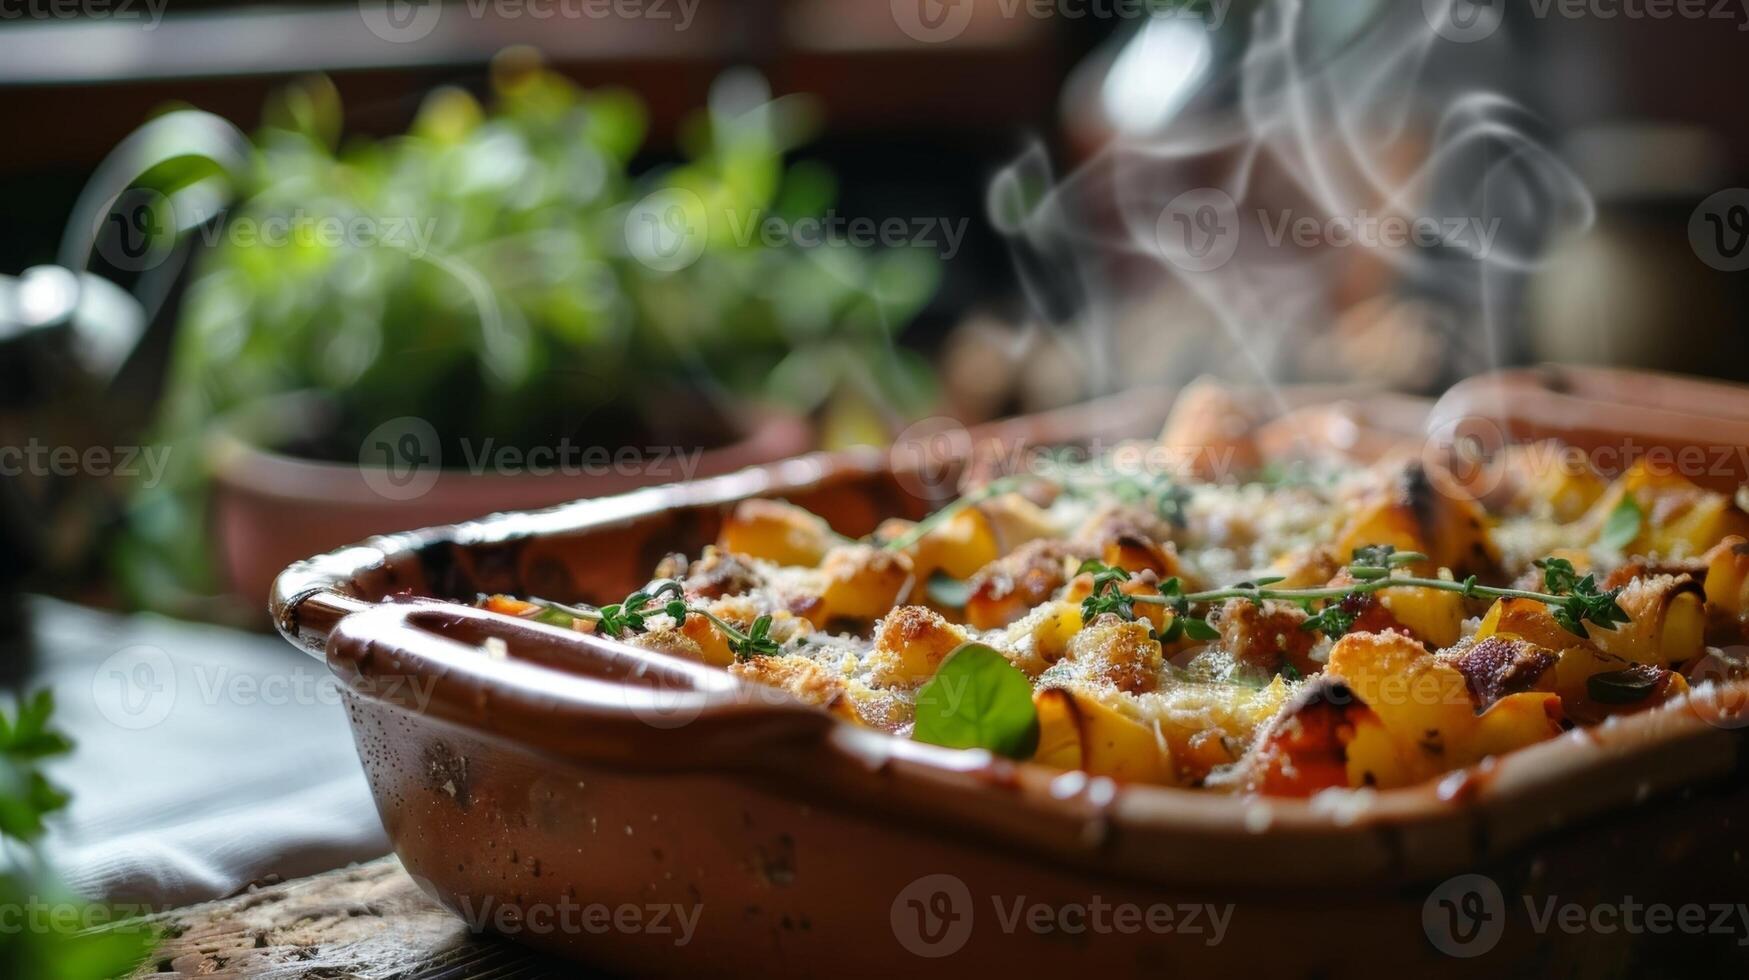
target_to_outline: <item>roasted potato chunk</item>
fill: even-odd
[[[1310,654],[1319,639],[1316,632],[1302,628],[1308,618],[1306,613],[1292,605],[1271,601],[1259,605],[1244,599],[1230,599],[1221,608],[1215,624],[1221,635],[1220,646],[1231,654],[1236,662],[1263,674],[1275,674],[1288,664],[1302,676],[1317,672],[1323,666],[1311,659]]]
[[[1129,693],[1141,693],[1152,690],[1158,685],[1164,662],[1161,644],[1150,635],[1149,627],[1145,623],[1119,620],[1114,617],[1102,617],[1075,635],[1068,645],[1067,659],[1073,662],[1073,675],[1085,681],[1108,684]]]
[[[1058,687],[1038,691],[1033,699],[1039,715],[1040,737],[1035,759],[1042,763],[1130,781],[1163,784],[1173,783],[1175,774],[1171,750],[1155,726],[1125,714],[1095,698]]]
[[[1682,663],[1701,655],[1704,649],[1706,628],[1705,594],[1701,587],[1687,576],[1660,576],[1632,580],[1615,600],[1631,621],[1612,630],[1590,629],[1591,641],[1598,649],[1628,661],[1665,666]]]
[[[1023,545],[1011,553],[990,563],[976,573],[969,582],[970,596],[965,609],[966,621],[977,629],[995,629],[1008,626],[1057,593],[1068,581],[1068,564],[1074,560],[1075,551],[1068,543],[1054,540],[1036,540]]]
[[[825,521],[802,508],[782,501],[754,499],[741,502],[726,519],[720,532],[718,544],[725,551],[770,561],[780,565],[815,566],[823,559],[836,538]]]
[[[910,689],[920,686],[931,678],[946,657],[967,640],[965,632],[936,613],[922,606],[905,606],[894,610],[881,621],[875,635],[874,649],[868,659],[870,678],[883,687]]]
[[[1379,716],[1344,682],[1331,678],[1319,678],[1306,685],[1259,738],[1246,759],[1242,784],[1245,791],[1273,796],[1306,797],[1325,789],[1369,784],[1371,773],[1364,771],[1351,780],[1350,750],[1361,738],[1370,743],[1390,742]]]
[[[1409,636],[1393,633],[1347,635],[1333,647],[1324,673],[1345,682],[1377,715],[1390,737],[1392,751],[1369,758],[1376,786],[1402,785],[1431,777],[1466,761],[1465,745],[1475,726],[1475,708],[1463,673],[1434,657]]]
[[[866,544],[847,544],[831,548],[820,565],[824,577],[819,614],[826,620],[841,619],[871,621],[885,614],[916,585],[909,559],[904,555]]]
[[[1423,553],[1430,559],[1420,571],[1428,575],[1444,567],[1460,578],[1473,574],[1488,580],[1499,576],[1500,553],[1491,538],[1482,510],[1473,500],[1457,496],[1433,482],[1418,463],[1406,466],[1386,487],[1366,496],[1340,533],[1335,544],[1337,554],[1345,559],[1358,549],[1369,545],[1392,545],[1399,550]]]

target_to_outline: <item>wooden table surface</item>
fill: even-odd
[[[587,970],[522,950],[505,942],[473,935],[462,921],[423,895],[393,856],[359,866],[249,891],[236,897],[177,910],[153,917],[165,936],[154,953],[132,977],[159,980],[214,976],[287,980],[538,980],[592,976]]]

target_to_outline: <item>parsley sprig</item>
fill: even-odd
[[[599,607],[565,604],[533,597],[526,600],[542,609],[534,618],[557,625],[547,614],[556,613],[566,617],[593,622],[601,634],[617,639],[648,632],[648,617],[663,613],[681,624],[689,614],[703,616],[727,637],[730,649],[740,661],[758,655],[776,655],[782,651],[778,642],[770,637],[772,616],[761,613],[745,631],[706,609],[686,603],[684,584],[672,579],[666,579],[631,594],[620,602]]]
[[[1312,615],[1301,628],[1318,630],[1330,636],[1341,636],[1353,626],[1360,597],[1389,588],[1420,587],[1460,593],[1468,598],[1523,598],[1545,603],[1561,627],[1580,638],[1589,638],[1588,625],[1608,631],[1631,620],[1616,602],[1620,590],[1601,590],[1592,575],[1579,576],[1568,560],[1548,557],[1535,563],[1544,573],[1545,592],[1483,586],[1473,575],[1462,581],[1393,574],[1399,567],[1429,560],[1422,553],[1397,551],[1387,544],[1357,548],[1348,569],[1353,584],[1304,588],[1272,588],[1278,578],[1201,592],[1184,593],[1177,578],[1165,580],[1158,595],[1130,595],[1121,592],[1121,583],[1129,580],[1129,573],[1093,559],[1083,563],[1079,572],[1094,574],[1093,590],[1081,605],[1086,622],[1106,612],[1133,621],[1135,603],[1163,606],[1174,611],[1174,625],[1182,623],[1186,636],[1209,639],[1218,634],[1206,621],[1189,616],[1190,606],[1241,598],[1258,604],[1270,599],[1298,603]],[[1328,604],[1314,612],[1313,604],[1322,601]]]

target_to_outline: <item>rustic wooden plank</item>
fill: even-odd
[[[422,894],[394,857],[354,867],[250,891],[235,897],[161,914],[149,920],[166,934],[153,956],[133,976],[134,980],[224,976],[260,980],[557,980],[588,975],[578,968],[469,931],[464,923]]]

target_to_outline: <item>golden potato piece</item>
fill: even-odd
[[[1040,737],[1035,762],[1136,782],[1170,784],[1176,781],[1170,748],[1155,727],[1124,714],[1092,697],[1058,688],[1039,690],[1033,699],[1039,715]]]
[[[1419,570],[1427,574],[1446,567],[1460,578],[1473,574],[1486,578],[1497,575],[1501,556],[1489,533],[1482,510],[1473,500],[1455,495],[1453,487],[1436,484],[1418,463],[1405,467],[1385,489],[1368,495],[1340,532],[1335,543],[1336,554],[1345,561],[1357,549],[1373,545],[1392,545],[1400,551],[1423,552],[1430,560]]]
[[[1395,749],[1377,714],[1346,683],[1334,678],[1320,677],[1307,684],[1258,738],[1244,762],[1242,786],[1248,792],[1274,796],[1308,797],[1324,789],[1376,784],[1379,778],[1374,770],[1386,770],[1386,778],[1396,781],[1401,765],[1395,760]]]
[[[1084,625],[1078,602],[1058,601],[1042,604],[1006,629],[1000,641],[994,645],[1005,653],[1014,665],[1030,677],[1036,677],[1065,656],[1071,641]]]
[[[1705,592],[1690,577],[1666,575],[1632,580],[1615,600],[1631,621],[1608,630],[1587,626],[1592,642],[1598,649],[1629,661],[1664,666],[1683,663],[1701,655],[1704,650],[1706,627]]]
[[[1005,627],[1027,615],[1032,609],[1051,598],[1068,580],[1068,564],[1074,557],[1073,548],[1065,542],[1046,539],[1028,542],[1011,553],[988,564],[974,574],[968,584],[970,595],[965,609],[966,621],[977,629],[995,629]]]
[[[1379,604],[1400,624],[1433,649],[1448,647],[1457,642],[1461,635],[1465,611],[1464,597],[1457,592],[1421,587],[1406,586],[1383,589],[1376,594]]]
[[[1414,639],[1400,633],[1348,634],[1331,649],[1325,675],[1345,681],[1377,715],[1390,737],[1402,771],[1392,771],[1388,780],[1381,778],[1377,785],[1396,785],[1398,777],[1416,783],[1462,763],[1462,748],[1476,726],[1474,707],[1464,674],[1430,654]]]
[[[808,657],[795,655],[773,657],[763,656],[731,664],[728,669],[735,676],[786,691],[805,703],[826,707],[836,706],[845,692],[845,682]]]
[[[1493,704],[1479,717],[1474,735],[1465,752],[1465,764],[1493,755],[1501,755],[1516,749],[1558,736],[1564,729],[1561,722],[1564,715],[1560,696],[1546,692],[1524,692],[1505,696]]]
[[[825,579],[820,596],[821,606],[818,614],[824,622],[837,618],[871,621],[887,613],[916,584],[909,557],[867,544],[846,544],[831,548],[820,565]]]
[[[1073,662],[1075,676],[1086,681],[1109,684],[1130,693],[1141,693],[1152,690],[1158,685],[1164,662],[1161,644],[1151,636],[1147,624],[1137,621],[1124,621],[1110,615],[1094,622],[1075,635],[1068,645],[1067,659]]]
[[[1707,552],[1704,586],[1713,643],[1726,646],[1741,644],[1749,633],[1745,627],[1749,625],[1749,543],[1742,538],[1731,535]]]
[[[752,499],[741,502],[725,520],[719,536],[718,546],[726,551],[785,565],[812,567],[820,563],[836,538],[825,521],[802,508],[783,501]]]
[[[914,688],[929,680],[946,657],[967,640],[965,632],[933,611],[921,606],[904,606],[894,610],[881,621],[874,638],[874,649],[867,661],[871,679],[880,686],[895,688]]]
[[[652,630],[646,633],[632,635],[626,638],[626,642],[635,647],[647,650],[683,657],[691,660],[708,662],[704,651],[694,639],[677,629],[669,627]]]

